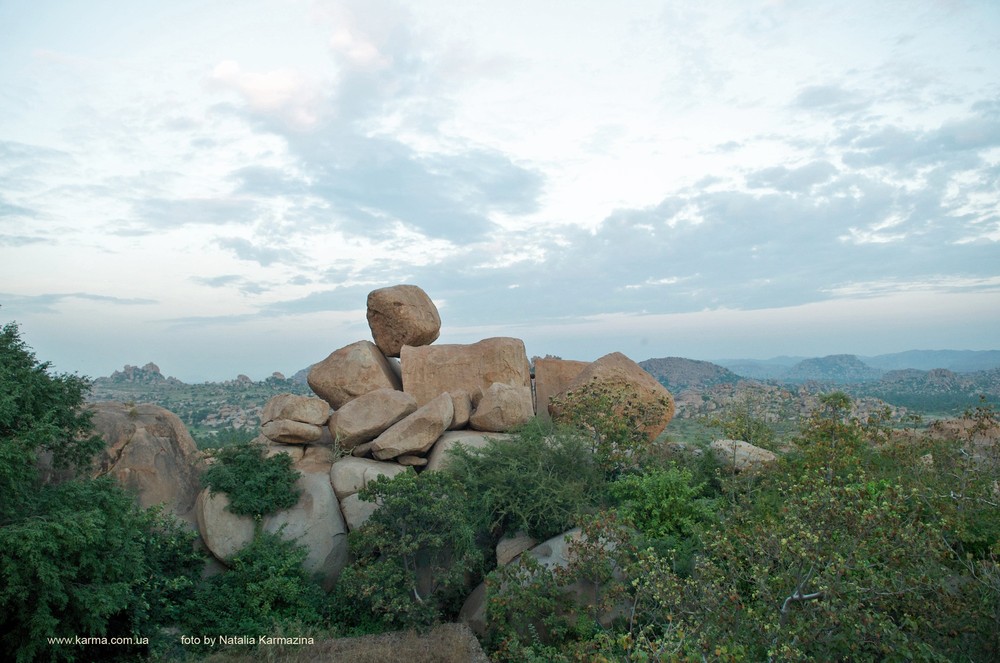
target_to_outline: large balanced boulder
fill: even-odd
[[[421,346],[430,344],[440,336],[441,321],[437,308],[427,294],[420,288],[414,285],[397,285],[372,291],[367,297],[367,318],[375,343],[386,356],[399,357],[401,349],[404,345]]]
[[[198,494],[195,508],[198,530],[205,545],[215,558],[225,563],[252,541],[254,533],[254,519],[246,515],[238,515],[229,511],[230,500],[226,494],[221,492],[212,492],[207,487]]]
[[[469,421],[470,426],[475,430],[497,432],[507,432],[528,422],[534,415],[533,401],[530,387],[513,386],[502,383],[493,383],[483,393]]]
[[[535,407],[538,416],[544,420],[550,419],[549,408],[550,400],[559,393],[563,392],[582,371],[589,366],[589,362],[551,358],[536,358],[534,362]]]
[[[369,392],[385,388],[398,390],[402,388],[399,375],[394,367],[378,347],[370,341],[358,341],[335,351],[322,361],[312,366],[306,379],[311,390],[337,410],[351,400]]]
[[[261,428],[262,434],[271,441],[283,444],[306,444],[318,442],[323,436],[323,426],[287,419],[279,419],[266,422]]]
[[[487,339],[471,344],[447,344],[420,346],[404,346],[401,351],[401,362],[403,390],[413,395],[421,406],[445,392],[463,390],[470,394],[477,394],[486,390],[495,382],[517,387],[530,387],[530,369],[523,341],[515,338],[497,337]]]
[[[111,476],[127,489],[133,491],[144,508],[163,503],[168,511],[193,523],[194,517],[192,512],[200,487],[197,468],[199,456],[195,443],[179,418],[171,412],[159,406],[148,404],[130,405],[114,402],[104,402],[88,406],[93,413],[94,432],[104,440],[106,445],[95,461],[94,474]]]
[[[377,459],[383,460],[406,455],[424,455],[450,426],[453,419],[453,402],[449,393],[443,393],[389,428],[375,439],[372,444],[372,455]]]
[[[549,404],[549,411],[553,420],[560,421],[566,417],[567,409],[574,401],[607,395],[622,403],[619,409],[627,405],[634,410],[640,410],[646,413],[642,429],[650,440],[654,440],[664,429],[674,415],[674,401],[669,391],[636,363],[621,353],[615,352],[598,359],[582,370],[566,389],[556,396]]]
[[[381,475],[390,478],[404,472],[413,471],[396,463],[348,456],[339,459],[333,463],[330,469],[329,478],[336,495],[341,500],[350,495],[356,494],[370,483],[377,480]]]
[[[373,439],[404,417],[416,411],[418,405],[412,395],[393,389],[377,389],[354,399],[346,404],[330,418],[330,431],[341,449],[349,450]]]

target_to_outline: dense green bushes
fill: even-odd
[[[228,509],[234,514],[251,516],[259,520],[264,516],[293,506],[298,502],[300,491],[294,487],[299,475],[292,465],[292,457],[282,452],[268,457],[262,444],[237,444],[221,448],[214,456],[215,462],[202,474],[201,481],[213,493],[221,492],[226,494],[230,502]]]

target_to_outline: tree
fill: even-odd
[[[20,662],[43,658],[61,660],[133,657],[156,646],[158,625],[175,620],[201,569],[201,559],[192,548],[193,535],[156,510],[142,510],[131,496],[109,479],[76,478],[55,486],[41,483],[36,467],[41,454],[50,454],[55,467],[85,469],[103,442],[91,434],[89,414],[81,408],[88,381],[75,376],[51,375],[48,364],[38,362],[22,340],[16,326],[8,323],[0,333],[0,647]],[[49,637],[116,637],[147,637],[149,642],[109,647],[50,644]]]

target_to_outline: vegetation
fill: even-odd
[[[294,487],[299,474],[292,466],[292,458],[284,452],[268,457],[262,444],[238,444],[222,448],[214,456],[215,461],[202,475],[202,482],[213,493],[225,493],[230,501],[228,508],[233,514],[253,516],[259,522],[263,516],[294,506],[298,502],[300,491]]]
[[[83,471],[102,442],[90,434],[89,416],[81,409],[88,382],[76,376],[51,375],[48,364],[38,362],[22,340],[16,326],[8,323],[0,334],[0,647],[18,661],[132,658],[164,645],[158,627],[176,622],[193,589],[201,564],[192,547],[193,536],[161,513],[139,508],[131,497],[109,479],[88,479]],[[36,466],[48,454],[56,466],[79,471],[80,476],[57,486],[42,484]],[[50,642],[50,637],[87,638],[136,637],[132,645],[86,647]]]

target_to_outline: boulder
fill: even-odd
[[[776,460],[777,456],[772,452],[740,440],[715,440],[710,445],[710,449],[717,460],[721,465],[735,472],[754,471]]]
[[[550,416],[548,407],[552,397],[564,391],[581,372],[589,366],[589,362],[548,358],[536,358],[534,364],[535,408],[537,414],[541,419],[549,420]]]
[[[524,532],[517,532],[513,537],[503,537],[498,543],[495,550],[497,563],[498,567],[507,565],[525,551],[537,545],[537,541]]]
[[[533,401],[530,387],[516,387],[502,383],[493,383],[484,391],[469,421],[470,426],[475,430],[497,432],[507,432],[527,422],[534,416]]]
[[[625,394],[629,403],[646,408],[652,417],[643,429],[651,441],[661,433],[674,415],[674,403],[669,391],[636,363],[621,353],[616,352],[604,356],[588,365],[549,405],[550,416],[557,421],[565,416],[565,405],[575,398],[581,398],[584,391],[591,390],[598,393]]]
[[[323,399],[288,393],[273,396],[265,405],[259,418],[262,425],[272,421],[286,419],[321,426],[326,424],[330,416],[330,405]]]
[[[413,467],[422,467],[428,465],[428,459],[424,457],[413,455],[402,455],[396,457],[395,461],[402,466]]]
[[[448,430],[458,430],[466,428],[469,424],[470,419],[473,409],[472,401],[469,393],[461,389],[449,391],[452,397],[454,412],[452,424]]]
[[[352,400],[339,409],[330,420],[330,430],[341,449],[352,449],[358,445],[372,440],[388,428],[417,409],[416,400],[410,395],[394,389],[377,389]]]
[[[447,393],[443,393],[395,424],[373,440],[372,453],[375,458],[382,460],[405,455],[424,455],[453,422],[453,404],[451,396]]]
[[[376,502],[364,501],[356,494],[351,494],[340,500],[340,506],[344,519],[349,531],[353,531],[361,527],[380,506]]]
[[[272,441],[284,444],[306,444],[318,441],[323,435],[323,430],[321,426],[288,419],[280,419],[267,422],[261,428],[263,435]]]
[[[215,558],[224,563],[231,558],[241,549],[252,541],[254,534],[254,519],[249,516],[232,514],[228,508],[230,501],[225,493],[213,493],[206,487],[197,497],[195,510],[198,528],[202,541]]]
[[[93,474],[111,476],[127,489],[135,493],[143,508],[163,503],[167,510],[194,525],[195,518],[193,511],[197,497],[201,489],[198,474],[199,453],[195,443],[179,418],[171,412],[159,406],[148,404],[130,405],[114,402],[105,402],[87,406],[93,413],[94,433],[102,438],[106,445],[96,459]]]
[[[363,458],[371,456],[371,452],[373,444],[372,442],[365,442],[367,443],[360,444],[352,449],[351,454],[354,457]]]
[[[500,337],[486,339],[473,344],[449,344],[422,346],[404,346],[401,351],[401,361],[403,390],[415,397],[419,405],[424,405],[443,393],[462,389],[472,395],[480,390],[485,391],[492,383],[501,383],[516,387],[530,387],[530,368],[523,343],[520,339]]]
[[[401,348],[405,345],[414,346],[429,345],[440,336],[441,321],[437,308],[427,294],[419,287],[412,285],[397,285],[372,291],[367,297],[367,320],[376,344],[386,356],[399,357]]]
[[[307,381],[311,390],[337,410],[352,399],[375,390],[383,388],[401,390],[401,386],[399,375],[386,357],[375,344],[369,341],[358,341],[333,352],[327,358],[311,367],[307,377]]]
[[[502,440],[509,439],[511,435],[500,433],[488,433],[469,431],[450,431],[443,434],[439,440],[435,443],[428,455],[428,463],[424,471],[438,471],[448,466],[450,453],[456,446],[460,444],[466,447],[475,448],[484,448],[490,440]]]
[[[342,500],[348,496],[358,492],[380,476],[392,477],[410,470],[394,462],[388,462],[352,457],[342,457],[332,464],[329,473],[329,479],[337,497]]]

